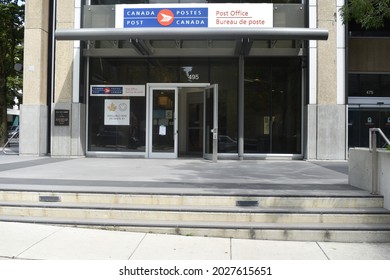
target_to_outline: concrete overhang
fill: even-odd
[[[278,27],[274,28],[260,28],[256,29],[250,28],[171,28],[167,29],[161,28],[144,28],[140,29],[130,28],[92,28],[70,29],[59,29],[55,31],[55,36],[56,40],[78,40],[82,41],[97,40],[127,40],[131,39],[148,40],[201,40],[205,39],[210,40],[239,40],[242,38],[248,38],[252,40],[327,40],[329,33],[327,29],[305,28],[287,28]]]

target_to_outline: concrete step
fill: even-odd
[[[390,223],[390,212],[384,209],[372,208],[358,208],[354,209],[344,208],[323,209],[281,208],[276,209],[253,207],[232,207],[228,208],[214,207],[210,207],[206,208],[198,206],[186,207],[174,206],[170,207],[166,206],[147,206],[143,207],[128,205],[129,206],[110,204],[106,205],[98,204],[41,203],[43,202],[34,203],[6,202],[0,204],[0,215],[11,216],[23,216],[44,217],[98,219],[127,220],[142,220],[210,222],[261,223],[336,223],[344,224],[363,223]]]
[[[390,224],[325,224],[311,223],[307,224],[259,223],[242,223],[238,225],[236,223],[216,222],[211,223],[207,222],[159,221],[134,221],[130,220],[94,219],[89,220],[81,219],[58,218],[44,217],[28,217],[0,216],[0,221],[11,222],[21,222],[47,224],[86,227],[91,228],[112,229],[126,231],[157,233],[176,234],[191,236],[207,236],[233,238],[272,240],[301,241],[336,242],[375,242],[386,243],[390,242]]]
[[[181,206],[210,206],[233,207],[243,205],[255,205],[264,208],[278,208],[282,207],[299,208],[366,208],[370,207],[379,208],[383,207],[383,197],[379,196],[360,195],[352,196],[304,196],[280,195],[276,196],[268,195],[261,196],[255,195],[218,195],[202,194],[198,195],[178,194],[150,194],[116,193],[54,192],[16,191],[3,191],[0,191],[0,201],[16,201],[25,202],[54,201],[66,203],[80,203],[130,205],[158,205]]]
[[[314,196],[292,195],[268,196],[264,195],[192,194],[173,193],[169,194],[160,194],[77,192],[2,190],[0,194],[0,221],[28,222],[106,228],[121,230],[227,237],[284,240],[330,241],[355,242],[390,242],[390,211],[383,209],[383,197],[361,194],[349,196],[344,195],[334,196],[318,195]]]
[[[74,203],[52,202],[7,201],[3,202],[0,201],[0,207],[17,207],[40,208],[79,209],[105,210],[144,211],[155,211],[178,212],[194,212],[223,213],[275,213],[284,214],[288,213],[293,214],[293,213],[322,214],[326,213],[333,214],[390,214],[390,210],[378,207],[353,208],[349,207],[345,208],[338,207],[330,208],[309,208],[287,207],[270,207],[248,206],[236,206],[232,207],[226,206],[197,206],[157,205],[144,205],[122,204],[96,203]]]

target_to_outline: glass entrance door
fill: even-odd
[[[149,146],[149,157],[154,158],[177,158],[178,152],[178,124],[177,109],[178,105],[177,98],[178,93],[177,88],[151,88],[150,117],[150,129],[149,133],[150,137]]]
[[[204,89],[204,148],[203,157],[209,160],[213,160],[213,162],[217,162],[218,148],[218,85],[214,84]]]

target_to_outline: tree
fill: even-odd
[[[20,91],[22,87],[22,74],[15,70],[15,64],[22,64],[23,58],[23,49],[22,44],[24,36],[24,29],[23,25],[24,21],[24,1],[12,0],[0,0],[0,145],[2,146],[5,142],[7,138],[7,105],[11,103],[16,92]]]
[[[346,23],[350,21],[354,21],[359,24],[360,24],[363,29],[377,29],[385,26],[385,21],[390,19],[390,0],[349,0],[348,3],[341,8],[341,13],[343,18],[343,22]]]

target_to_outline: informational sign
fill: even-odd
[[[54,113],[54,125],[57,126],[69,126],[70,122],[69,120],[70,112],[69,110],[55,110]]]
[[[244,27],[248,28],[273,27],[273,4],[265,3],[258,3],[254,4],[161,4],[136,4],[130,5],[126,4],[120,5],[116,5],[116,28],[146,28],[155,27],[173,28],[178,27],[183,28],[206,28],[211,27],[215,28],[224,27]]]
[[[91,85],[90,88],[90,95],[93,96],[128,96],[132,97],[141,96],[145,96],[145,86],[143,85]]]
[[[387,117],[386,121],[385,122],[385,126],[388,126],[389,128],[390,124],[390,117]]]
[[[160,125],[159,128],[159,135],[161,136],[165,136],[166,134],[166,126],[164,125]]]
[[[367,120],[365,124],[367,125],[365,126],[374,126],[375,125],[373,121],[373,118],[369,116],[368,118],[367,116]]]
[[[105,114],[104,121],[104,125],[130,125],[130,100],[126,99],[107,99],[106,98],[104,107],[105,106],[104,110]]]

